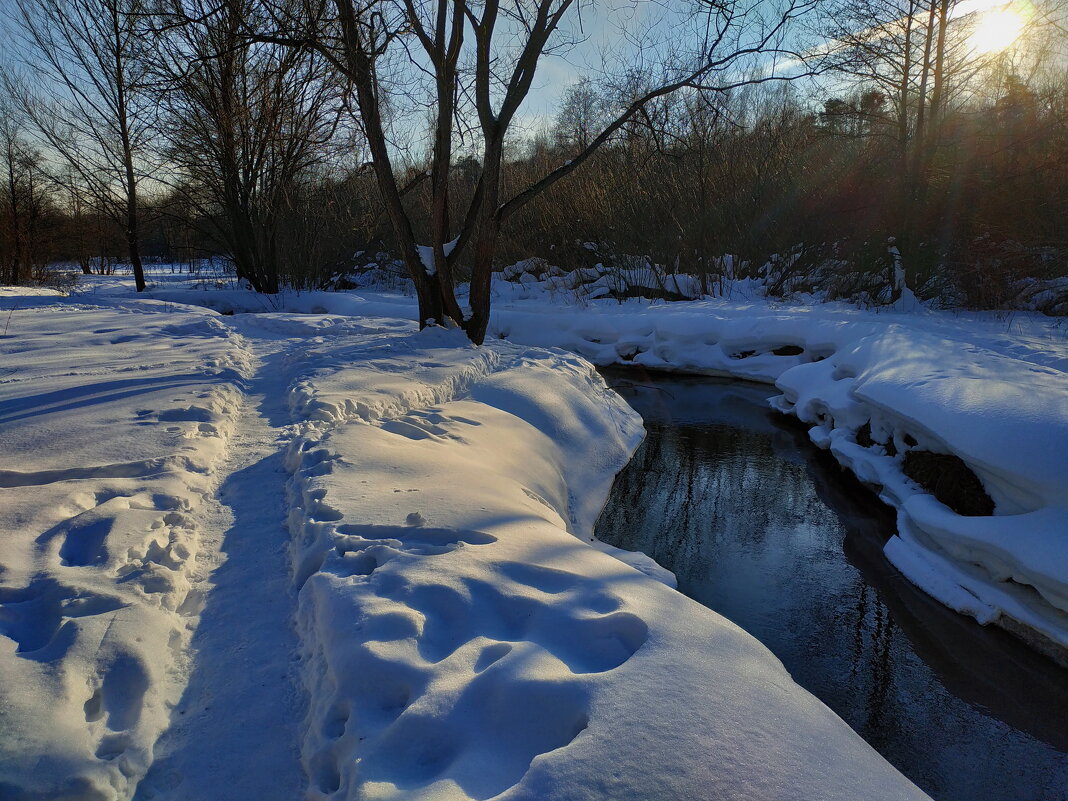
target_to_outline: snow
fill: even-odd
[[[428,275],[432,276],[436,274],[436,267],[434,257],[434,250],[433,246],[416,245],[416,249],[420,259]],[[460,238],[456,238],[444,244],[442,248],[444,257],[448,257],[454,249]]]
[[[745,281],[732,281],[729,297],[681,303],[591,301],[589,278],[612,278],[593,268],[560,275],[528,259],[513,266],[513,278],[533,278],[532,270],[548,275],[536,281],[497,281],[489,336],[578,353],[596,364],[617,364],[731,377],[776,384],[783,394],[772,403],[810,425],[810,436],[902,512],[899,536],[888,544],[887,556],[912,582],[953,608],[986,623],[1009,617],[1060,645],[1068,645],[1068,569],[1064,559],[1068,514],[1068,474],[1063,457],[1068,445],[1068,341],[1063,320],[1030,313],[997,314],[936,312],[921,306],[906,288],[894,307],[874,312],[834,303],[802,304],[771,303]],[[910,497],[926,495],[900,471],[902,454],[914,440],[918,448],[957,455],[977,474],[997,506],[993,517],[980,522],[946,511],[936,519]],[[391,293],[306,293],[273,300],[277,308],[348,315],[414,316],[414,300]],[[179,302],[206,303],[226,311],[263,308],[263,299],[249,292],[154,290],[154,297]],[[866,448],[856,444],[856,431],[868,421],[877,442],[893,441],[897,456],[878,446]],[[586,283],[585,293],[567,290]]]
[[[62,301],[47,291],[36,296],[6,292],[7,319],[5,335],[0,340],[0,421],[3,458],[0,479],[0,639],[3,710],[0,758],[0,795],[26,798],[66,792],[72,797],[127,797],[151,760],[153,742],[166,727],[182,688],[181,674],[198,597],[193,589],[203,528],[199,514],[213,487],[213,467],[225,450],[248,361],[247,350],[215,314],[190,307],[178,311],[159,303],[121,303],[111,308]]]
[[[1029,313],[995,314],[937,312],[920,306],[907,287],[894,307],[871,313],[843,304],[775,305],[744,281],[732,281],[730,297],[681,303],[592,301],[591,281],[620,280],[596,268],[563,274],[527,259],[504,271],[520,282],[497,281],[489,336],[578,353],[596,364],[617,364],[731,377],[776,384],[783,393],[773,405],[811,425],[810,436],[902,512],[899,536],[888,545],[887,556],[912,582],[953,608],[986,623],[1009,617],[1060,645],[1068,645],[1068,567],[1064,559],[1068,514],[1068,477],[1063,457],[1068,445],[1068,343],[1064,321]],[[918,448],[957,455],[975,472],[996,504],[994,517],[981,521],[956,515],[935,503],[944,514],[935,517],[911,497],[927,495],[901,472],[902,454],[914,440]],[[272,300],[278,309],[346,315],[414,316],[414,300],[391,293],[305,293]],[[172,301],[208,304],[226,311],[263,308],[264,299],[246,292],[155,290],[152,296]],[[877,442],[894,441],[895,457],[878,445],[867,449],[856,443],[856,430],[868,422]]]
[[[414,330],[412,300],[398,296],[286,295],[265,311],[262,299],[242,291],[160,288],[141,299],[103,281],[97,290],[66,298],[44,291],[0,292],[0,416],[3,462],[0,475],[0,584],[0,795],[6,798],[182,799],[287,797],[395,799],[554,798],[919,799],[925,796],[789,676],[768,649],[725,619],[672,590],[649,560],[591,542],[592,527],[613,479],[643,435],[640,420],[582,357],[538,343],[496,340],[475,349],[457,331]],[[622,329],[638,349],[659,330],[676,330],[713,352],[708,334],[638,314],[638,327]],[[540,329],[566,340],[571,313],[587,335],[601,329],[580,309],[544,324]],[[505,309],[499,319],[523,339],[526,311]],[[776,338],[809,330],[785,315]],[[765,342],[756,331],[739,325],[738,341]],[[620,358],[605,332],[597,353]],[[194,304],[232,311],[252,307],[256,314],[227,316]]]
[[[713,300],[674,304],[639,302],[593,304],[587,307],[507,296],[495,311],[490,332],[517,342],[564,347],[598,364],[621,364],[774,383],[783,394],[772,401],[776,408],[810,425],[810,437],[864,481],[877,486],[883,499],[900,510],[899,534],[887,545],[886,555],[910,580],[945,604],[984,623],[1009,617],[1062,646],[1068,646],[1068,468],[1068,342],[1063,322],[1021,313],[1005,320],[992,315],[935,313],[915,306],[914,298],[902,297],[909,312],[868,313],[842,305],[795,306]],[[911,440],[917,448],[959,456],[977,475],[996,504],[994,516],[981,518],[957,516],[903,475],[900,462]],[[894,440],[894,457],[882,446],[861,447],[855,433],[867,422],[877,443]]]

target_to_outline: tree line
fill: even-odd
[[[603,4],[573,0],[482,1],[439,0],[17,0],[19,13],[0,106],[0,280],[17,284],[62,261],[92,273],[128,263],[143,289],[145,260],[224,259],[257,291],[316,286],[351,266],[355,252],[384,250],[404,264],[419,297],[420,322],[452,320],[480,342],[488,321],[491,273],[506,262],[537,255],[566,268],[615,254],[714,279],[729,252],[733,264],[761,264],[772,254],[794,254],[789,264],[848,264],[848,274],[877,282],[889,271],[888,240],[903,252],[911,287],[973,305],[996,305],[1013,280],[1065,273],[1064,221],[1068,206],[1068,41],[1059,7],[1031,6],[1017,40],[992,47],[981,36],[982,12],[959,13],[957,0],[655,1],[656,15],[616,15]],[[518,120],[548,58],[585,52],[595,20],[620,44],[574,72],[555,112],[526,127]],[[471,287],[467,306],[456,299],[460,281]],[[841,296],[857,289],[827,275]]]

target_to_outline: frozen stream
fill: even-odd
[[[940,606],[900,577],[881,555],[882,544],[893,530],[893,514],[795,427],[765,407],[773,388],[708,379],[661,376],[645,381],[638,371],[608,373],[608,379],[644,418],[649,435],[617,482],[597,527],[597,537],[616,546],[646,552],[677,575],[680,591],[736,622],[769,646],[799,683],[819,697],[901,771],[939,801],[1068,801],[1068,673],[997,629],[985,628]]]

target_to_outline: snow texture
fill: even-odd
[[[437,270],[435,262],[433,246],[416,245],[416,250],[427,274],[431,276],[435,275]],[[454,249],[459,240],[458,236],[457,238],[445,243],[442,247],[444,257],[447,258]]]
[[[45,292],[0,292],[2,471],[0,478],[0,679],[0,794],[5,798],[189,799],[224,788],[227,798],[296,797],[285,789],[294,768],[310,799],[919,799],[925,797],[814,697],[797,686],[771,653],[737,626],[672,590],[651,562],[590,542],[592,527],[614,477],[642,437],[641,421],[580,356],[534,344],[467,345],[457,331],[414,331],[406,298],[303,295],[277,305],[311,305],[308,316],[279,311],[229,317],[182,304],[205,294],[169,289],[137,300],[104,291],[64,299]],[[282,633],[271,628],[286,603],[297,625],[300,690],[288,683],[285,654],[264,652]],[[274,560],[273,514],[287,520],[289,565]],[[300,754],[288,765],[291,723],[300,711]],[[221,290],[211,305],[261,302]]]
[[[0,347],[0,569],[0,798],[127,798],[152,760],[152,744],[169,724],[170,709],[180,697],[191,634],[202,598],[193,586],[197,555],[204,532],[203,508],[217,481],[213,471],[229,439],[249,356],[242,343],[215,313],[151,301],[116,301],[106,306],[63,301],[45,292],[34,296],[6,291],[2,297],[6,329]]]
[[[955,315],[926,311],[903,297],[912,313],[866,313],[833,304],[799,307],[717,301],[676,304],[601,304],[583,309],[520,299],[498,304],[491,332],[514,341],[563,347],[600,364],[621,364],[774,383],[782,393],[772,405],[810,425],[811,438],[899,510],[899,534],[887,544],[886,555],[911,581],[947,605],[986,624],[1005,616],[1061,646],[1068,646],[1068,343],[1063,325],[1037,315]],[[992,517],[964,517],[951,511],[904,475],[901,461],[909,448],[959,456],[978,477],[997,506]],[[869,424],[874,445],[858,445],[856,431]]]
[[[1063,321],[1036,314],[955,313],[931,311],[918,304],[906,287],[895,307],[869,313],[844,304],[774,305],[735,280],[733,298],[675,303],[594,301],[566,290],[601,274],[598,270],[576,270],[561,276],[540,260],[525,260],[501,275],[531,278],[527,283],[497,280],[489,336],[575,352],[600,365],[615,364],[729,377],[775,384],[784,393],[773,405],[811,425],[810,436],[899,510],[899,535],[886,546],[887,557],[915,584],[945,604],[984,623],[1022,624],[1060,647],[1068,646],[1068,473],[1068,332]],[[955,515],[905,477],[900,468],[904,452],[911,447],[958,456],[975,472],[996,504],[995,515],[982,519]],[[291,311],[414,317],[414,300],[387,292],[293,294],[274,303]],[[153,296],[178,302],[205,303],[221,310],[263,309],[261,297],[239,292],[164,290]],[[857,445],[856,432],[869,423],[875,446]]]

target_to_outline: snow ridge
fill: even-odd
[[[310,701],[302,749],[310,799],[577,799],[674,797],[760,799],[918,799],[924,797],[817,701],[795,686],[773,655],[742,630],[642,573],[663,574],[639,555],[627,555],[638,571],[589,543],[592,527],[616,474],[642,437],[641,421],[582,358],[559,351],[494,342],[473,356],[440,332],[426,331],[366,345],[335,341],[314,362],[332,367],[294,374],[291,391],[299,433],[288,450],[290,525],[304,677]]]
[[[405,360],[395,358],[401,342],[341,348],[332,373],[321,369],[292,383],[290,408],[305,415],[303,432],[289,447],[291,527],[294,537],[294,579],[300,590],[298,628],[304,638],[306,679],[312,701],[303,751],[312,798],[327,798],[358,785],[372,797],[435,797],[444,783],[459,785],[478,797],[492,796],[519,780],[535,756],[567,744],[587,725],[584,692],[568,675],[611,670],[630,656],[648,636],[645,623],[575,573],[511,561],[488,568],[476,552],[501,538],[498,532],[447,525],[470,498],[447,499],[455,474],[440,475],[442,461],[485,484],[496,484],[527,510],[511,526],[542,524],[563,532],[578,519],[589,529],[597,512],[573,503],[560,458],[552,460],[553,443],[531,426],[530,419],[550,428],[551,400],[531,401],[526,371],[543,378],[547,365],[570,372],[581,386],[614,401],[614,430],[600,431],[607,469],[600,472],[599,500],[641,435],[635,415],[613,398],[589,367],[573,357],[504,345],[491,349],[462,347],[455,332],[428,331],[412,338],[419,349]],[[416,509],[396,511],[397,502],[368,490],[377,503],[357,502],[359,523],[334,506],[351,507],[355,498],[345,496],[360,468],[385,462],[402,473],[410,488],[393,490]],[[492,440],[519,429],[531,443],[516,444],[510,470],[502,471]],[[588,598],[600,611],[587,616],[573,604],[547,604],[529,596],[549,593]],[[421,444],[440,453],[428,465],[404,447]],[[522,680],[496,663],[528,663],[532,673]],[[473,399],[513,399],[511,413]],[[502,512],[515,510],[491,493],[482,498]],[[480,738],[460,754],[459,734]],[[515,749],[499,748],[510,737],[525,741]],[[591,445],[587,431],[575,431],[579,445]],[[442,704],[454,709],[443,718],[434,711]],[[488,692],[498,706],[481,709]],[[443,496],[428,504],[425,494],[437,491]],[[477,735],[468,718],[480,719]],[[536,725],[522,720],[537,713]],[[429,786],[417,792],[413,780]]]
[[[774,383],[783,394],[772,401],[773,407],[810,425],[810,437],[899,510],[899,533],[886,547],[887,557],[914,583],[951,608],[985,622],[1000,622],[1018,632],[1021,625],[1042,635],[1032,643],[1062,660],[1068,644],[1068,558],[1064,538],[1068,528],[1068,477],[1062,455],[1068,451],[1068,350],[1054,338],[1009,335],[1002,329],[977,337],[980,327],[911,315],[879,315],[811,309],[759,309],[755,315],[727,304],[693,303],[684,305],[592,310],[580,314],[563,308],[531,314],[520,305],[495,312],[495,331],[516,341],[563,346],[600,364],[622,364]],[[992,517],[963,517],[948,509],[903,475],[902,458],[910,448],[958,456],[974,471],[997,506]],[[856,432],[868,425],[872,443],[858,444]]]

